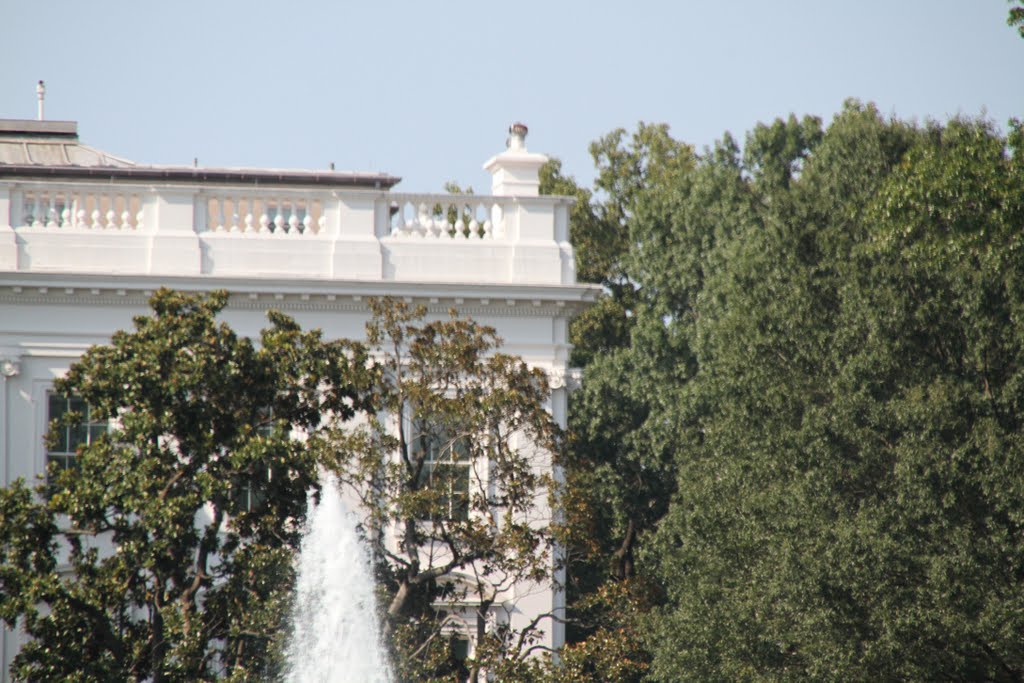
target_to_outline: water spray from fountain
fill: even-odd
[[[335,478],[331,475],[321,474],[322,488],[319,505],[310,497],[307,514],[307,526],[302,542],[299,561],[293,629],[287,651],[288,664],[285,680],[289,683],[389,683],[391,677],[385,653],[381,644],[369,555],[359,539],[356,516],[347,510]]]

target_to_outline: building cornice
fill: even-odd
[[[207,292],[222,288],[230,293],[228,309],[259,310],[354,312],[365,311],[371,298],[389,296],[427,307],[431,313],[443,313],[453,308],[469,316],[572,316],[594,303],[603,291],[598,285],[488,284],[400,282],[393,281],[281,280],[257,278],[179,277],[154,277],[127,275],[101,275],[33,272],[29,273],[0,273],[0,303],[42,305],[89,305],[145,307],[152,293],[161,287],[193,292]]]

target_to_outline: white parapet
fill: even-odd
[[[0,271],[104,273],[180,276],[261,276],[354,280],[574,284],[571,252],[563,235],[571,200],[559,197],[520,198],[501,196],[406,194],[367,190],[340,191],[319,189],[182,186],[78,181],[2,181],[0,210],[7,209],[8,219],[0,228]]]
[[[567,227],[571,198],[539,196],[539,170],[548,157],[525,150],[525,125],[512,125],[507,149],[484,164],[493,175],[493,196],[458,194],[408,194],[389,191],[398,179],[389,176],[262,169],[213,169],[138,166],[80,145],[74,123],[9,121],[0,130],[20,137],[7,144],[9,160],[0,159],[0,273],[11,272],[168,276],[255,277],[365,281],[575,285],[575,271]],[[67,159],[62,165],[39,166],[43,159]],[[76,162],[88,158],[91,166]]]

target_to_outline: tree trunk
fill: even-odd
[[[621,580],[632,578],[635,572],[634,561],[634,549],[637,532],[635,520],[630,518],[627,527],[626,533],[620,546],[615,552],[612,557],[612,565],[611,569],[613,576],[617,579]]]

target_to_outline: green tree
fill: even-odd
[[[636,342],[650,331],[637,325],[649,319],[647,292],[630,270],[639,237],[640,214],[665,213],[669,203],[687,183],[697,164],[691,147],[671,137],[666,126],[641,124],[631,136],[619,129],[590,146],[599,173],[593,192],[581,189],[556,166],[542,174],[542,191],[576,196],[571,225],[580,278],[604,285],[607,295],[572,322],[573,362],[584,367],[586,380],[570,401],[571,438],[565,465],[566,487],[561,501],[566,521],[561,538],[568,551],[570,618],[568,636],[573,645],[573,665],[567,660],[562,672],[570,681],[606,668],[605,664],[620,655],[638,666],[624,665],[613,674],[621,680],[636,680],[649,658],[640,645],[632,610],[617,601],[627,594],[617,586],[605,585],[607,581],[630,583],[639,572],[636,549],[656,525],[674,486],[670,451],[645,428],[650,411],[652,372],[673,354],[667,351],[649,358]],[[604,663],[585,662],[589,654],[604,653]]]
[[[661,202],[694,171],[693,149],[670,136],[667,126],[640,124],[631,137],[620,128],[591,145],[591,153],[599,170],[594,194],[581,190],[555,172],[541,188],[578,197],[573,216],[574,245],[585,245],[578,255],[582,273],[605,286],[608,296],[573,322],[571,337],[575,347],[573,359],[585,367],[588,379],[571,404],[572,444],[566,470],[569,481],[566,503],[571,533],[568,542],[582,562],[574,573],[593,585],[609,571],[623,579],[634,573],[634,548],[637,540],[659,513],[646,514],[653,502],[665,497],[667,479],[657,456],[649,456],[651,450],[628,445],[647,415],[644,373],[647,360],[630,351],[645,292],[638,292],[638,281],[630,274],[631,246],[636,240],[636,214]]]
[[[1020,579],[1024,565],[1020,516],[1022,489],[1019,415],[1022,337],[1020,333],[1022,180],[1018,127],[1005,140],[984,122],[960,121],[920,128],[880,117],[873,108],[849,103],[821,136],[794,127],[790,143],[779,144],[772,125],[749,136],[743,179],[756,199],[752,223],[707,251],[705,276],[689,325],[697,369],[672,410],[657,414],[677,431],[677,492],[650,554],[669,599],[651,625],[654,676],[660,680],[806,679],[1019,680],[1022,670]],[[766,152],[749,154],[758,141],[770,141]]]
[[[1016,27],[1022,38],[1024,38],[1024,5],[1022,5],[1016,0],[1008,0],[1009,4],[1013,5],[1008,12],[1007,25],[1011,27]]]
[[[539,635],[552,625],[548,614],[525,626],[512,624],[509,589],[534,582],[547,586],[553,580],[552,513],[548,505],[551,463],[560,450],[560,431],[545,408],[550,393],[545,375],[517,358],[499,352],[500,340],[493,329],[453,315],[449,319],[424,320],[425,309],[387,299],[371,301],[373,316],[366,329],[373,362],[375,413],[357,425],[338,424],[318,433],[310,443],[362,503],[364,532],[374,551],[386,615],[386,625],[402,680],[449,680],[460,671],[475,680],[482,671],[495,672],[533,666],[523,662],[535,650]],[[450,627],[461,619],[472,624],[471,636],[478,636],[477,623],[487,625],[471,660],[455,662]]]
[[[325,412],[343,421],[364,405],[365,360],[351,344],[323,342],[318,332],[302,332],[292,320],[273,311],[258,348],[215,319],[228,300],[224,291],[203,297],[160,290],[151,298],[152,315],[136,317],[134,330],[115,333],[110,344],[91,348],[54,387],[58,393],[83,398],[95,419],[110,420],[109,433],[79,448],[75,468],[49,471],[50,483],[33,494],[22,481],[0,492],[0,615],[9,626],[20,625],[30,638],[12,663],[12,674],[23,680],[192,681],[227,678],[250,680],[274,671],[292,582],[292,555],[298,543],[307,490],[318,485],[315,457],[290,436],[293,430],[316,430]]]

